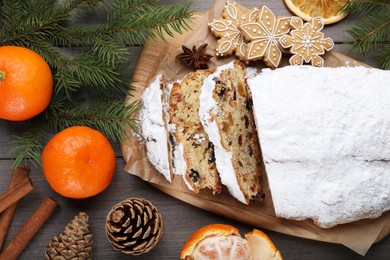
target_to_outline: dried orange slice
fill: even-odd
[[[296,15],[302,18],[303,20],[308,21],[315,17],[321,17],[323,20],[325,25],[335,23],[345,18],[348,15],[345,13],[340,13],[341,10],[349,0],[284,0],[285,3],[289,10]]]

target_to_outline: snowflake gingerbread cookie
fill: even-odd
[[[257,21],[253,21],[241,24],[240,28],[243,36],[248,42],[246,49],[246,60],[250,61],[253,60],[263,60],[269,67],[274,69],[279,66],[282,58],[282,52],[283,50],[279,43],[280,37],[290,32],[290,23],[291,17],[279,17],[277,18],[269,8],[264,5],[260,7]]]
[[[245,60],[246,43],[243,38],[241,32],[239,28],[240,25],[249,21],[254,21],[257,16],[258,12],[257,8],[247,10],[246,12],[242,11],[234,2],[227,1],[224,7],[222,18],[214,20],[208,24],[211,31],[216,37],[220,38],[217,42],[216,52],[216,56],[220,56],[224,57],[232,55],[233,51],[237,57],[241,60]]]
[[[302,65],[304,61],[307,63],[311,62],[311,65],[319,67],[323,66],[324,62],[323,58],[319,56],[325,54],[325,50],[328,51],[334,47],[334,43],[332,39],[328,38],[324,38],[324,34],[320,32],[324,26],[323,20],[320,18],[314,18],[309,22],[304,24],[303,20],[298,17],[293,17],[290,24],[293,29],[289,35],[285,35],[279,39],[281,45],[285,48],[290,48],[290,52],[294,54],[289,61],[291,65]]]

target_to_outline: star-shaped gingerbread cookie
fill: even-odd
[[[243,39],[241,32],[238,27],[243,23],[250,21],[254,21],[257,16],[258,12],[257,8],[247,10],[246,12],[242,11],[234,2],[227,1],[223,11],[222,18],[218,19],[215,19],[211,22],[209,24],[211,31],[216,37],[220,38],[217,42],[216,52],[216,56],[220,56],[224,57],[232,55],[233,51],[237,57],[241,60],[245,60],[246,43]]]
[[[279,38],[290,31],[290,23],[291,17],[283,17],[277,18],[269,8],[264,5],[260,7],[257,21],[243,23],[240,27],[243,36],[248,42],[246,49],[246,60],[250,61],[253,60],[263,60],[270,67],[274,69],[279,66],[282,56],[282,48],[279,43]]]
[[[327,51],[331,50],[334,46],[333,40],[329,38],[324,38],[324,34],[320,32],[323,28],[324,24],[321,18],[313,18],[310,22],[304,23],[302,19],[298,17],[293,17],[291,20],[291,26],[293,29],[289,35],[285,35],[280,38],[280,44],[285,48],[291,48],[290,51],[293,55],[289,61],[291,65],[302,65],[304,61],[307,63],[311,62],[311,65],[319,67],[323,66],[324,62],[323,58],[319,56],[322,55]]]

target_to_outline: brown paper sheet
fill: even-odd
[[[275,217],[266,179],[263,180],[268,200],[261,204],[247,205],[242,204],[229,195],[226,190],[215,196],[209,191],[202,191],[198,194],[189,191],[180,176],[175,176],[171,184],[151,165],[147,158],[145,146],[129,128],[127,138],[121,145],[123,156],[126,162],[125,171],[137,176],[150,183],[162,191],[176,198],[203,209],[227,217],[261,228],[295,236],[326,242],[342,244],[361,255],[365,255],[373,243],[378,242],[390,233],[390,211],[378,218],[371,220],[363,220],[326,229],[321,229],[310,220],[299,221],[287,220]],[[216,0],[208,12],[195,14],[192,24],[192,30],[181,35],[177,35],[173,38],[167,38],[167,42],[149,40],[143,48],[133,74],[133,79],[136,90],[132,92],[133,96],[129,97],[130,101],[139,98],[143,91],[154,79],[156,75],[163,73],[167,80],[179,79],[189,72],[188,68],[175,62],[175,56],[181,52],[181,46],[186,45],[187,47],[198,46],[203,43],[208,43],[209,54],[215,49],[216,39],[209,31],[207,24],[213,19],[221,16],[225,1]],[[334,67],[346,65],[354,66],[359,65],[366,65],[337,52],[331,51],[324,56],[325,66]],[[220,59],[213,58],[209,64],[211,68],[230,62],[234,57]],[[261,61],[256,66],[262,67]],[[287,64],[286,59],[283,64]]]

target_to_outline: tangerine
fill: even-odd
[[[53,90],[53,77],[49,66],[45,60],[35,52],[25,47],[11,46],[2,46],[0,49],[0,118],[13,121],[20,121],[29,119],[39,114],[49,105]]]
[[[303,0],[284,0],[285,4],[291,12],[300,17],[304,20],[308,22],[315,17],[321,17],[325,25],[332,24],[337,22],[343,19],[347,16],[347,13],[342,13],[341,11],[343,7],[347,4],[348,0],[309,0],[311,1]]]
[[[180,254],[180,259],[236,259],[234,260],[255,259],[284,260],[280,252],[266,234],[259,230],[255,229],[251,232],[246,233],[244,238],[242,238],[237,228],[224,224],[210,224],[197,230],[189,237],[184,245]]]
[[[116,159],[114,151],[111,145],[101,132],[85,126],[73,126],[65,129],[58,133],[48,142],[43,151],[42,156],[42,165],[44,174],[50,186],[58,193],[65,197],[79,199],[94,196],[105,190],[111,182],[115,169]]]

